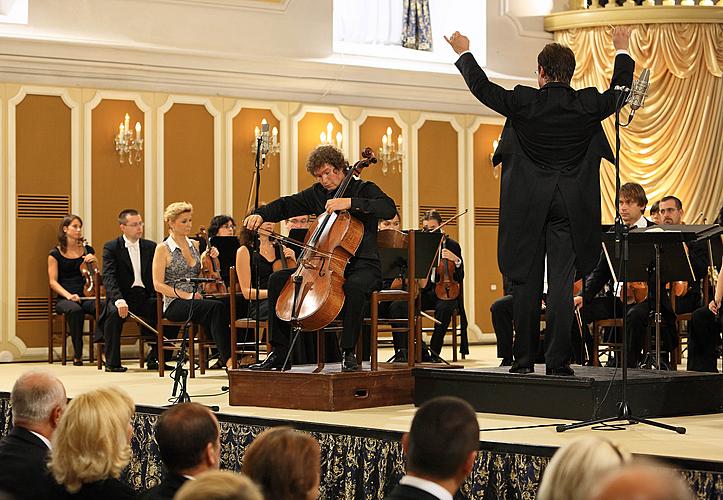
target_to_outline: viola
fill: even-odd
[[[272,268],[274,272],[281,270],[285,270],[291,268],[293,268],[296,264],[295,260],[291,258],[284,255],[284,247],[280,239],[276,238],[270,237],[270,239],[274,247],[275,254],[276,258],[272,264]]]
[[[103,296],[105,295],[105,290],[102,284],[102,277],[98,269],[96,262],[84,262],[80,266],[81,273],[84,279],[83,294],[84,297],[95,297],[96,295]],[[85,238],[79,239],[79,243],[83,248],[83,257],[88,255],[86,244],[87,242]]]
[[[228,293],[227,287],[220,274],[220,264],[218,258],[214,258],[210,256],[210,251],[211,247],[205,226],[199,227],[199,233],[206,243],[206,251],[201,263],[201,277],[215,279],[211,282],[203,283],[202,290],[204,294],[215,295]]]
[[[316,219],[309,229],[306,239],[304,249],[299,256],[297,269],[290,277],[280,295],[276,305],[276,314],[281,320],[291,322],[294,329],[313,331],[323,328],[336,318],[344,305],[345,297],[343,289],[345,269],[350,259],[358,249],[364,234],[364,225],[345,210],[329,214],[325,212]],[[354,175],[359,175],[363,169],[377,161],[371,148],[367,147],[361,154],[362,158],[347,170],[344,178],[337,189],[334,198],[343,197]]]
[[[456,267],[454,262],[446,258],[441,257],[444,249],[446,249],[446,242],[447,236],[444,235],[441,242],[441,246],[438,255],[438,264],[436,270],[436,274],[437,280],[435,284],[435,293],[438,299],[443,300],[455,300],[459,297],[460,289],[460,284],[455,280],[454,275]]]

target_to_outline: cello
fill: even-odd
[[[338,212],[323,213],[314,222],[309,229],[303,250],[299,256],[297,269],[290,277],[279,296],[276,306],[276,314],[283,321],[291,322],[295,330],[315,331],[324,328],[339,315],[345,300],[343,289],[345,269],[350,259],[358,249],[364,234],[364,225],[346,210]],[[347,170],[344,178],[338,187],[333,198],[342,198],[354,175],[359,175],[362,170],[377,161],[371,148],[367,147],[361,154],[362,158]]]

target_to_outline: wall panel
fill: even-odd
[[[393,171],[389,168],[385,175],[379,150],[382,145],[382,136],[386,134],[387,127],[392,127],[392,138],[396,145],[397,136],[401,133],[401,129],[395,122],[393,118],[369,116],[359,128],[359,139],[360,137],[359,149],[361,150],[367,146],[372,148],[379,159],[378,163],[373,165],[366,169],[362,174],[363,179],[372,181],[380,187],[386,194],[392,198],[400,211],[403,205],[402,192],[402,176],[400,170]],[[358,156],[350,159],[351,162],[359,160]],[[401,168],[401,163],[400,161],[397,168]],[[360,151],[352,153],[360,154]]]
[[[326,132],[328,123],[331,122],[333,126],[333,135],[335,136],[337,132],[341,131],[341,125],[336,119],[332,113],[327,113],[309,112],[298,123],[297,139],[298,149],[297,159],[298,181],[298,191],[302,190],[316,182],[314,178],[306,171],[306,163],[310,152],[320,144],[320,132]],[[348,158],[350,162],[354,159]],[[344,140],[349,140],[345,136]]]

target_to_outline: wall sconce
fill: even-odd
[[[278,137],[278,127],[273,127],[269,141],[269,149],[267,155],[275,155],[279,154],[280,148]],[[258,140],[260,136],[260,129],[257,125],[254,130],[254,139],[251,146],[251,152],[255,157],[257,150]],[[264,118],[261,122],[262,126],[268,124],[267,120]]]
[[[134,162],[140,162],[141,158],[140,152],[143,150],[143,140],[141,137],[141,126],[140,122],[136,122],[135,127],[135,137],[130,128],[130,118],[128,113],[125,113],[124,121],[119,124],[119,131],[118,135],[114,137],[114,143],[115,149],[119,156],[121,165],[125,162],[124,158],[127,154],[128,162],[131,166]]]
[[[489,156],[489,160],[490,164],[493,168],[493,177],[496,179],[500,178],[499,177],[501,164],[495,165],[494,166],[493,158],[499,143],[499,138],[493,141],[493,147],[492,151]]]
[[[382,161],[381,172],[386,176],[391,166],[392,173],[401,173],[403,155],[402,154],[402,149],[403,139],[401,134],[399,134],[396,143],[392,139],[392,131],[391,127],[387,127],[386,134],[382,136],[382,145],[379,149],[379,157]]]
[[[334,143],[333,124],[329,121],[326,128],[326,132],[322,131],[320,134],[320,143],[323,145],[333,145],[340,149],[341,149],[342,145],[343,137],[340,131],[336,133],[335,137],[336,141]]]

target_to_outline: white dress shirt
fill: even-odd
[[[133,269],[134,279],[132,287],[144,287],[145,289],[142,279],[140,253],[140,248],[139,241],[134,242],[130,242],[124,234],[123,239],[125,243],[125,247],[127,248]],[[127,305],[126,301],[122,298],[115,301],[114,303],[117,308]]]
[[[453,500],[453,496],[445,488],[434,482],[414,476],[405,475],[400,479],[399,484],[413,487],[426,492],[434,496],[440,500]]]

